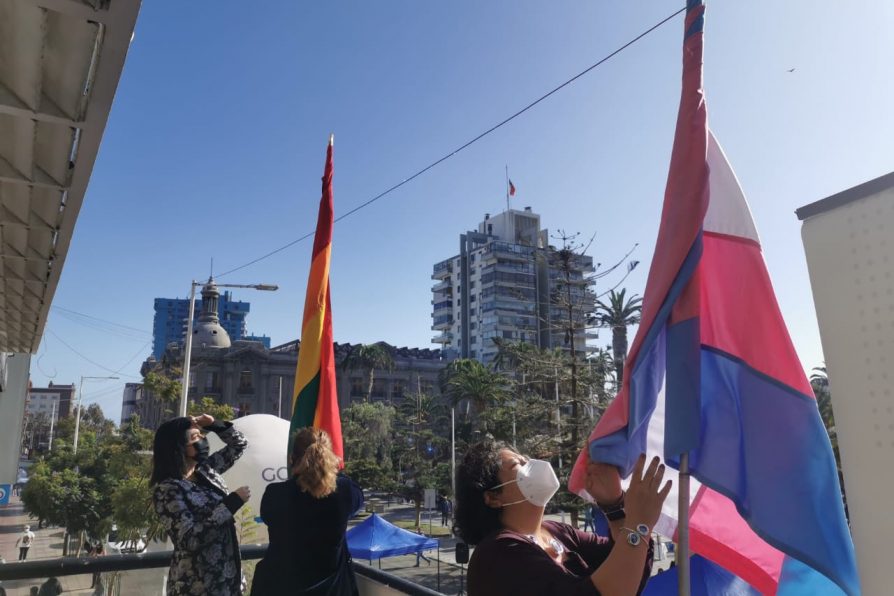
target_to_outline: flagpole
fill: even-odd
[[[505,186],[506,192],[506,196],[507,212],[510,210],[509,191],[508,163],[505,167],[505,174],[506,182]]]
[[[678,571],[678,592],[680,596],[690,596],[690,545],[689,522],[690,492],[690,480],[688,452],[680,454],[678,512],[678,544],[675,554],[676,567]]]

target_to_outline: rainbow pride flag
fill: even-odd
[[[764,594],[860,594],[853,544],[846,521],[833,453],[810,386],[778,308],[751,213],[737,179],[724,154],[708,128],[702,78],[704,7],[702,0],[688,0],[685,22],[683,83],[677,125],[657,242],[644,294],[642,321],[627,358],[622,389],[593,431],[572,473],[568,488],[586,497],[584,481],[587,458],[616,465],[628,477],[639,454],[660,455],[668,464],[667,477],[675,481],[655,530],[676,538],[680,455],[687,452],[691,476],[689,519],[691,550],[743,579]]]
[[[332,189],[333,167],[333,137],[330,137],[322,182],[322,190],[305,301],[295,384],[293,392],[289,447],[290,453],[292,432],[300,428],[310,426],[323,429],[330,435],[336,455],[343,459],[343,443],[336,384],[330,292],[330,271],[333,222],[333,196]]]

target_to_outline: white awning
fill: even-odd
[[[124,63],[140,5],[140,0],[0,0],[0,266],[0,352],[34,353],[38,347],[51,302],[56,289]]]

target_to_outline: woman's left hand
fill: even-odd
[[[202,428],[210,425],[214,423],[214,418],[207,414],[203,414],[197,417],[192,417],[192,423],[193,427],[198,428]]]
[[[621,483],[620,475],[617,467],[613,465],[599,462],[594,462],[590,460],[587,466],[587,473],[585,483],[587,492],[595,499],[598,504],[605,505],[610,505],[616,503],[620,500],[623,493]]]

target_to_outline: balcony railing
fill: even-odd
[[[84,558],[69,557],[12,563],[0,565],[0,581],[9,594],[29,594],[27,587],[10,585],[10,582],[42,583],[49,577],[72,579],[80,575],[86,591],[93,573],[109,574],[106,578],[108,593],[130,596],[148,596],[162,593],[166,574],[161,571],[157,573],[134,573],[142,570],[165,569],[170,567],[173,551]],[[360,595],[386,595],[443,596],[443,594],[367,565],[353,562]],[[261,559],[266,552],[267,545],[245,545],[240,548],[242,561]]]

